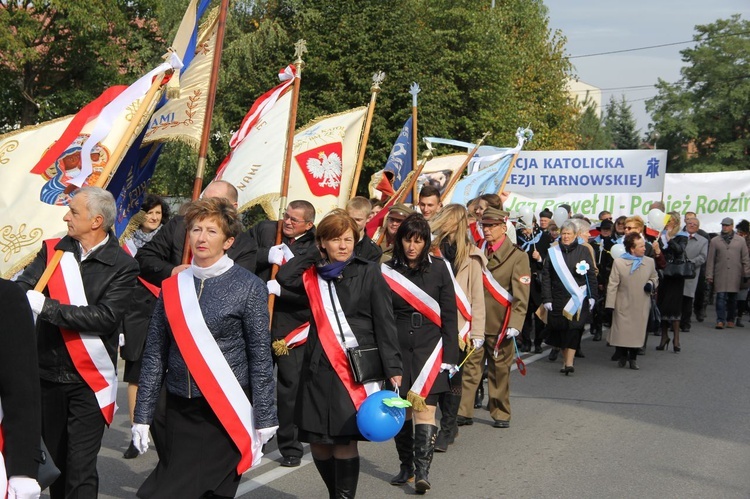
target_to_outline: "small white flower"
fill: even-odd
[[[587,272],[590,268],[589,264],[584,260],[582,260],[576,264],[576,273],[580,275],[586,275]]]

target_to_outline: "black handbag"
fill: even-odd
[[[650,301],[650,308],[647,325],[647,332],[652,333],[657,332],[661,330],[661,316],[656,300],[655,295],[652,294]]]
[[[37,481],[39,483],[41,490],[44,490],[53,484],[57,478],[62,474],[49,455],[48,451],[43,439],[40,440],[40,456]]]
[[[692,279],[696,277],[696,271],[694,263],[689,260],[681,260],[683,261],[667,262],[666,266],[663,270],[664,277],[681,277],[687,279]]]
[[[385,375],[383,370],[381,357],[377,346],[357,346],[359,347],[347,348],[347,356],[356,382],[361,384],[385,380]]]

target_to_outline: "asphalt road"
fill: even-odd
[[[435,454],[430,476],[433,488],[427,495],[437,498],[590,498],[615,497],[666,498],[750,498],[750,386],[750,327],[716,331],[710,315],[705,323],[694,323],[691,332],[682,334],[682,353],[654,351],[659,339],[651,335],[646,355],[637,359],[641,370],[620,369],[610,358],[613,350],[603,342],[583,341],[584,359],[576,359],[576,373],[567,377],[559,373],[560,362],[549,362],[544,354],[527,356],[528,374],[512,373],[512,420],[510,429],[493,429],[488,411],[477,409],[474,426],[460,428],[459,438],[446,454]],[[124,384],[120,389],[120,411],[105,437],[99,458],[100,498],[135,498],[135,491],[156,464],[155,451],[133,460],[121,459],[129,437]],[[325,498],[328,494],[307,453],[300,468],[279,468],[278,453],[270,449],[262,464],[244,475],[238,498]],[[393,442],[379,444],[364,443],[360,446],[362,458],[358,496],[367,498],[415,495],[412,487],[397,488],[387,483],[399,466]]]

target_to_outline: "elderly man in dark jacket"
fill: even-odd
[[[49,489],[52,499],[67,497],[96,498],[98,493],[97,457],[105,425],[111,422],[116,392],[115,368],[119,325],[128,308],[138,272],[138,265],[120,246],[111,228],[114,222],[115,202],[110,192],[94,187],[85,187],[76,192],[70,203],[70,210],[64,218],[68,226],[68,235],[58,241],[46,241],[34,260],[17,280],[27,291],[27,296],[33,312],[38,315],[36,326],[42,396],[43,434],[51,456],[63,473]],[[33,290],[55,250],[65,252],[44,294]],[[87,369],[92,363],[96,370]],[[85,343],[86,348],[75,348]]]
[[[278,447],[282,458],[281,465],[287,467],[295,467],[300,465],[303,452],[302,444],[298,441],[294,421],[294,411],[302,365],[304,348],[297,348],[301,345],[288,344],[285,338],[299,328],[310,321],[310,312],[306,296],[301,296],[285,289],[283,292],[275,280],[271,280],[272,265],[287,262],[290,253],[296,257],[311,251],[318,253],[315,243],[315,207],[305,200],[296,200],[289,203],[283,216],[282,229],[282,244],[288,249],[285,257],[282,245],[275,245],[277,225],[276,221],[261,221],[249,231],[253,245],[254,268],[256,275],[266,282],[270,293],[277,295],[274,302],[271,332],[274,349],[274,360],[277,365],[277,398],[279,425],[277,436]]]
[[[716,310],[717,318],[716,329],[733,328],[736,315],[736,299],[742,279],[750,276],[750,257],[745,240],[734,232],[734,223],[732,218],[726,217],[721,222],[721,233],[710,241],[706,265],[706,282],[713,285],[713,289],[716,294]]]

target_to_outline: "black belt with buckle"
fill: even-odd
[[[416,329],[422,327],[424,320],[423,316],[421,313],[417,312],[413,312],[411,315],[411,327]]]

